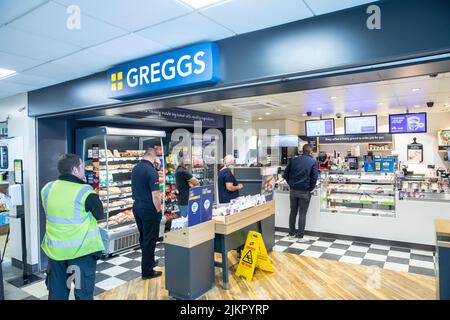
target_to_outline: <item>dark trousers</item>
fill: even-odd
[[[46,284],[49,291],[48,300],[68,300],[69,298],[71,283],[74,283],[75,288],[74,292],[76,300],[93,300],[94,296],[96,265],[100,254],[93,254],[71,260],[61,261],[53,260],[49,258],[48,263]]]
[[[304,191],[290,190],[290,206],[289,229],[289,234],[293,235],[297,234],[298,237],[303,237],[305,228],[306,221],[306,217],[311,197],[311,192]],[[298,224],[298,229],[296,233],[295,224],[298,213],[299,217]]]
[[[142,252],[142,256],[141,269],[142,276],[150,276],[153,272],[153,268],[155,261],[155,251],[157,239],[159,238],[159,229],[161,221],[161,214],[156,214],[150,209],[145,207],[139,206],[134,206],[133,211],[138,229],[140,234],[139,240]]]

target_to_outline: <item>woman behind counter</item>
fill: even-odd
[[[238,184],[236,179],[231,171],[234,167],[235,162],[235,158],[231,155],[227,155],[223,160],[224,167],[219,171],[218,178],[218,185],[219,203],[229,203],[231,200],[239,197],[239,190],[243,188],[243,184]]]

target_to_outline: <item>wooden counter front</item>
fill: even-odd
[[[450,248],[450,220],[446,220],[438,219],[439,220],[435,220],[435,229],[436,233],[437,245],[440,247],[445,247]]]
[[[218,234],[227,235],[244,228],[257,222],[262,220],[275,214],[275,201],[270,201],[265,204],[247,209],[235,214],[226,216],[219,216],[213,217],[215,224],[215,233]]]
[[[191,248],[210,240],[214,239],[215,236],[214,231],[214,222],[211,220],[194,226],[183,229],[170,232],[166,233],[164,237],[164,243],[181,247],[187,248]]]

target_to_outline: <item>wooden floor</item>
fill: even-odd
[[[362,299],[366,300],[385,299],[399,299],[412,300],[420,299],[432,300],[436,298],[435,278],[410,273],[378,269],[379,273],[375,272],[372,268],[360,265],[347,264],[335,261],[307,257],[286,253],[270,252],[271,261],[277,271],[272,273],[256,270],[253,281],[249,284],[243,279],[234,276],[237,261],[236,254],[230,254],[230,259],[233,265],[230,269],[230,278],[231,290],[224,290],[221,286],[221,271],[216,268],[216,285],[205,295],[199,299],[222,300],[258,299],[267,300],[299,300],[342,299],[349,300]],[[124,300],[128,299],[149,300],[168,299],[168,293],[164,287],[164,274],[160,278],[144,281],[137,279],[100,295],[98,299],[112,300],[117,299]]]

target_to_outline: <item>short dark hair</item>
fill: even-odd
[[[78,155],[74,154],[64,154],[59,157],[57,167],[58,171],[61,175],[70,174],[72,173],[72,169],[79,166],[82,160],[81,159]]]
[[[303,147],[302,152],[303,150],[303,154],[311,154],[313,151],[312,146],[309,144],[305,144]]]

